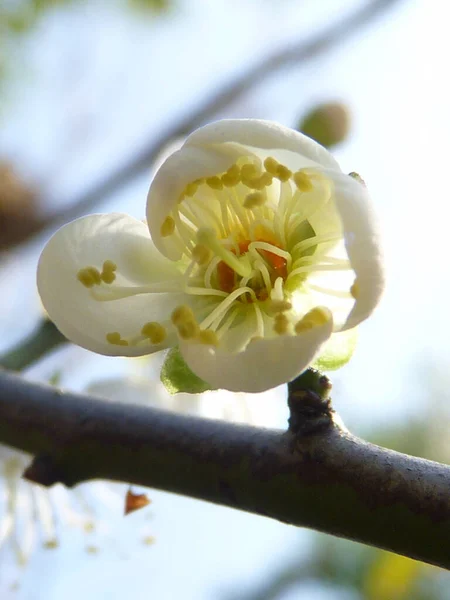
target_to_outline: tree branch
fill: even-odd
[[[401,0],[371,0],[353,13],[324,29],[313,39],[290,44],[286,47],[261,60],[235,79],[227,82],[211,97],[204,102],[193,112],[182,119],[128,160],[114,172],[91,189],[71,201],[68,208],[66,207],[40,222],[36,221],[34,234],[45,228],[56,228],[90,211],[100,202],[132,181],[135,177],[149,169],[154,160],[167,145],[173,140],[186,135],[213,118],[271,75],[291,65],[304,63],[335,47],[358,29]]]
[[[39,359],[40,357],[63,344],[69,342],[50,320],[46,319],[42,319],[38,324],[37,328],[27,337],[3,355],[0,355],[0,368],[19,371],[24,369]]]
[[[287,432],[263,429],[179,415],[140,406],[124,405],[62,392],[55,389],[27,382],[12,374],[0,372],[0,441],[38,456],[24,474],[30,479],[48,486],[60,481],[68,487],[95,478],[123,481],[161,489],[270,517],[293,525],[311,528],[379,547],[450,569],[450,468],[441,464],[393,452],[365,442],[349,433],[337,424],[329,404],[313,392],[305,392],[290,386],[289,403],[291,412],[290,427]]]

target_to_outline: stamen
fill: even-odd
[[[353,284],[350,288],[350,293],[352,297],[356,300],[358,298],[360,291],[359,283],[358,282],[356,278]]]
[[[256,259],[254,263],[254,267],[260,272],[267,292],[270,292],[272,288],[271,280],[270,279],[270,275],[266,265],[260,259]]]
[[[314,272],[323,271],[341,271],[348,270],[352,267],[346,264],[341,265],[331,264],[313,264],[299,267],[291,271],[288,276],[288,280],[297,275],[306,273],[309,274]]]
[[[211,258],[211,252],[205,245],[197,244],[192,251],[192,259],[200,265],[206,264]]]
[[[241,169],[241,177],[242,183],[248,187],[250,187],[249,183],[257,178],[261,175],[261,172],[255,164],[249,163],[243,165]]]
[[[108,260],[103,263],[102,269],[101,278],[104,283],[109,284],[113,283],[116,278],[115,272],[117,269],[117,265],[110,260]]]
[[[226,236],[226,230],[223,223],[219,217],[209,205],[205,203],[202,199],[197,197],[198,198],[192,198],[189,202],[189,207],[194,215],[194,220],[190,220],[198,227],[203,224],[204,224],[208,217],[209,217],[216,227],[219,232],[220,230],[220,235]],[[199,214],[198,209],[202,212]],[[206,214],[200,214],[202,213],[207,213]],[[215,194],[216,198],[218,196]]]
[[[174,210],[173,213],[176,227],[180,236],[186,246],[185,251],[186,254],[186,250],[191,251],[193,245],[193,241],[195,234],[194,228],[181,220],[178,210]]]
[[[254,241],[249,246],[249,251],[261,249],[262,251],[261,253],[264,259],[265,258],[272,268],[276,270],[283,270],[287,266],[288,269],[292,261],[291,254],[281,249],[275,245],[267,242],[261,241]],[[276,257],[280,257],[282,261],[277,260]]]
[[[160,344],[165,340],[167,336],[167,332],[166,328],[157,322],[147,322],[142,328],[141,333],[150,340],[152,344]]]
[[[213,331],[209,329],[205,330],[200,330],[200,331],[197,338],[199,342],[203,344],[208,345],[218,346],[219,344],[219,340],[217,334]]]
[[[274,286],[270,295],[271,299],[275,301],[280,299],[280,301],[284,300],[283,285],[284,282],[282,277],[278,277],[275,282]]]
[[[257,300],[255,293],[251,288],[247,287],[242,287],[244,288],[239,288],[231,293],[201,322],[200,327],[204,329],[208,328],[217,318],[225,314],[228,310],[228,309],[234,302],[238,297],[246,293],[250,293],[254,300]]]
[[[213,272],[221,261],[221,257],[214,257],[211,261],[206,270],[204,276],[204,282],[205,288],[212,288],[212,283],[211,281]]]
[[[311,248],[319,244],[332,242],[337,241],[342,239],[342,235],[332,234],[330,235],[314,236],[306,239],[299,242],[292,248],[291,253],[292,257],[298,253],[302,253]]]
[[[292,175],[292,171],[290,170],[285,166],[281,164],[279,164],[276,170],[276,172],[275,177],[279,179],[282,182],[287,182],[290,178]]]
[[[289,323],[289,321],[285,314],[280,312],[275,315],[273,328],[275,332],[279,335],[284,335],[288,333]]]
[[[197,337],[199,330],[199,326],[192,310],[188,305],[181,305],[172,312],[171,319],[172,323],[174,324],[178,331],[179,336],[183,339],[187,340]]]
[[[195,321],[187,321],[177,325],[178,334],[182,339],[186,340],[193,339],[197,337],[199,332],[199,324]]]
[[[316,285],[317,284],[306,283],[307,287],[312,290],[320,293],[333,296],[339,298],[347,298],[347,299],[351,297],[351,292],[347,291],[332,289],[327,287]]]
[[[114,345],[123,346],[127,346],[129,345],[128,341],[125,340],[121,338],[121,336],[119,332],[112,332],[107,334],[106,335],[106,339],[110,344]]]
[[[85,267],[87,268],[80,269],[77,274],[77,279],[87,288],[91,288],[96,285],[100,285],[101,281],[101,276],[99,271],[94,267]]]
[[[155,293],[169,293],[182,291],[181,283],[177,281],[163,282],[165,281],[143,286],[112,286],[108,288],[101,288],[97,290],[91,290],[90,294],[95,300],[105,302],[117,300],[142,294]]]
[[[206,178],[205,182],[208,186],[214,190],[222,190],[224,186],[221,180],[218,176],[214,176],[212,177]]]
[[[160,233],[162,237],[167,237],[173,234],[175,229],[175,221],[172,216],[168,215],[165,219],[162,224],[160,229]]]
[[[295,326],[295,331],[297,335],[303,332],[311,329],[315,327],[324,325],[330,321],[332,317],[331,312],[325,307],[315,307],[307,313],[304,316]]]
[[[312,191],[313,187],[310,177],[308,174],[301,170],[299,170],[293,174],[293,178],[294,182],[299,190],[299,191],[304,192],[308,192]]]
[[[276,300],[270,299],[266,307],[266,311],[269,315],[273,315],[291,310],[292,308],[292,304],[285,300]]]
[[[265,203],[265,195],[260,192],[255,192],[247,195],[244,200],[243,205],[244,207],[248,209],[252,209],[261,206]]]
[[[182,322],[186,320],[194,320],[195,318],[194,314],[192,310],[189,306],[185,305],[180,305],[172,312],[171,317],[172,322],[175,326]]]
[[[256,335],[262,337],[264,336],[264,322],[262,312],[260,308],[257,303],[252,304],[254,307],[256,319],[257,326]]]
[[[221,178],[222,183],[226,187],[233,187],[239,183],[241,179],[241,171],[238,165],[234,163]]]
[[[222,246],[212,230],[204,228],[198,230],[197,235],[198,243],[205,246],[218,256],[238,274],[242,277],[248,276],[252,270],[251,266],[248,260],[238,259],[233,253]]]
[[[193,197],[196,193],[200,184],[202,183],[201,180],[196,180],[186,185],[186,187],[184,192],[185,196],[189,197]]]
[[[277,169],[279,165],[278,161],[272,157],[267,157],[264,162],[264,166],[268,173],[271,174],[275,176],[277,175]]]
[[[230,204],[233,209],[233,214],[236,223],[234,228],[245,230],[249,227],[250,223],[248,212],[244,210],[242,205],[241,200],[238,196],[235,188],[228,190],[228,199]]]
[[[217,337],[221,338],[231,326],[240,311],[240,307],[235,307],[229,311],[229,315],[220,328],[216,329]],[[223,317],[221,317],[211,324],[210,328],[212,329],[217,328],[221,321],[222,321]]]
[[[226,291],[220,290],[213,288],[196,287],[192,286],[186,286],[183,291],[187,294],[192,295],[216,296],[225,297],[228,295]]]

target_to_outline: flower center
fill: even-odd
[[[331,314],[309,300],[300,306],[293,306],[292,293],[301,290],[347,299],[353,296],[352,281],[347,282],[344,290],[325,287],[311,277],[317,273],[351,270],[347,257],[332,257],[327,252],[343,239],[339,227],[322,228],[319,234],[315,228],[318,213],[325,210],[332,196],[331,182],[322,173],[309,169],[293,172],[270,156],[262,162],[254,155],[241,158],[224,173],[193,181],[186,186],[178,202],[162,224],[160,233],[179,249],[182,255],[180,262],[183,274],[178,281],[156,283],[139,287],[121,287],[115,283],[117,268],[111,261],[105,261],[101,271],[91,266],[79,271],[78,278],[96,300],[113,300],[143,293],[184,292],[192,301],[178,307],[167,321],[145,323],[139,335],[124,339],[118,331],[107,334],[107,341],[114,345],[161,344],[166,339],[168,329],[174,327],[181,338],[216,345],[233,330],[243,325],[251,330],[249,337],[263,337],[267,335],[298,334],[307,328],[321,324]]]

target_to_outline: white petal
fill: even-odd
[[[182,254],[171,237],[162,238],[160,231],[162,223],[177,203],[187,184],[197,179],[217,175],[225,171],[241,156],[246,156],[254,151],[264,156],[273,151],[279,160],[291,168],[322,167],[340,171],[338,164],[327,150],[309,138],[298,132],[269,121],[245,119],[241,120],[222,120],[200,128],[188,137],[184,145],[167,159],[156,174],[150,187],[147,199],[147,219],[152,238],[159,251],[173,260],[178,260]]]
[[[174,308],[185,301],[184,294],[174,293],[144,294],[118,300],[101,302],[92,297],[89,289],[85,288],[77,279],[78,270],[91,265],[101,270],[104,261],[111,260],[117,265],[117,280],[112,285],[138,286],[166,281],[173,285],[180,276],[174,264],[159,254],[151,241],[146,224],[123,214],[114,213],[107,215],[91,215],[68,224],[55,233],[42,252],[38,267],[37,282],[42,301],[50,317],[65,336],[76,344],[100,354],[134,356],[145,354],[167,347],[175,341],[175,334],[169,336],[165,342],[158,345],[128,346],[112,345],[106,341],[106,333],[118,331],[123,338],[138,336],[145,322],[166,320]]]
[[[323,343],[330,337],[333,327],[332,319],[322,326],[317,326],[296,336],[288,335],[270,339],[256,339],[249,343],[243,352],[231,353],[222,349],[209,346],[181,341],[180,348],[186,362],[193,372],[213,386],[219,388],[237,392],[262,392],[292,380],[308,367],[320,350]]]
[[[147,199],[147,220],[152,239],[160,252],[172,260],[178,260],[181,255],[180,249],[174,246],[170,237],[162,238],[161,233],[161,226],[164,221],[178,201],[187,184],[199,178],[212,176],[226,171],[240,154],[231,152],[219,152],[215,149],[204,149],[183,146],[180,150],[171,155],[163,164],[155,176],[150,187]]]
[[[330,169],[340,170],[339,165],[329,151],[310,138],[294,130],[271,121],[251,119],[233,119],[229,120],[221,120],[207,125],[195,131],[187,138],[185,146],[203,147],[227,143],[235,143],[254,148],[269,150],[284,150],[298,154],[318,165]]]
[[[384,290],[384,264],[377,222],[366,187],[358,181],[346,175],[331,174],[335,184],[335,202],[342,221],[346,250],[357,280],[358,292],[354,306],[342,328],[343,330],[352,328],[369,316],[377,305]]]

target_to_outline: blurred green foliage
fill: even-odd
[[[4,95],[4,88],[14,76],[14,70],[17,65],[17,55],[24,38],[32,32],[41,19],[55,10],[75,5],[88,4],[88,0],[0,0],[0,95]],[[165,13],[175,5],[176,0],[117,0],[116,6],[148,13],[151,16],[159,16]],[[96,0],[98,4],[108,5],[107,1]],[[94,0],[90,0],[91,5]]]

